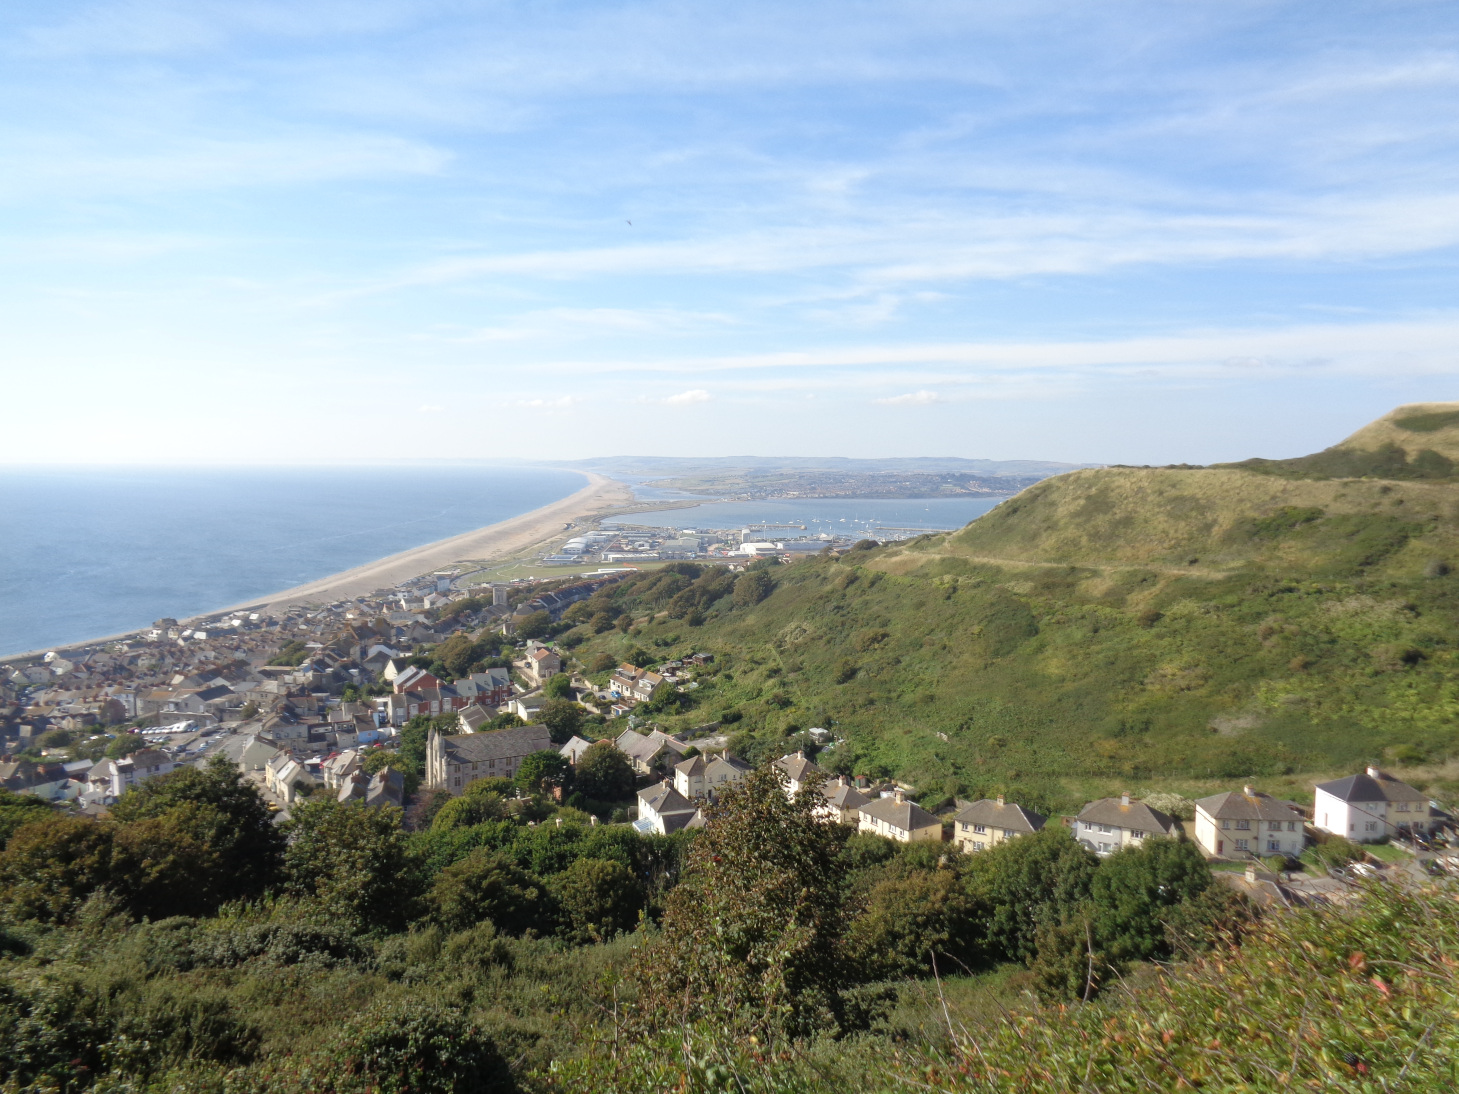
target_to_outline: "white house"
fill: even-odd
[[[1240,793],[1227,792],[1200,799],[1195,804],[1195,840],[1208,856],[1234,857],[1246,854],[1299,856],[1305,845],[1304,816],[1290,804],[1245,786]]]
[[[638,819],[634,826],[645,833],[651,832],[663,835],[683,829],[699,816],[698,807],[681,794],[666,779],[638,792]]]
[[[814,762],[808,759],[802,750],[774,761],[773,766],[787,778],[786,791],[788,795],[794,795],[802,789],[811,774],[823,771]]]
[[[118,760],[105,760],[91,768],[87,777],[93,793],[100,791],[104,797],[111,799],[119,798],[129,788],[145,780],[172,772],[183,765],[161,750],[143,749]]]
[[[691,800],[710,797],[713,793],[741,781],[751,770],[749,765],[738,759],[727,754],[717,757],[696,756],[674,765],[674,787],[684,797]]]
[[[1429,802],[1423,793],[1373,767],[1367,767],[1366,772],[1315,786],[1314,827],[1359,842],[1374,842],[1390,836],[1429,831],[1434,825]]]
[[[1106,855],[1129,846],[1137,846],[1150,837],[1180,837],[1181,828],[1175,819],[1133,798],[1127,793],[1118,798],[1101,799],[1087,804],[1073,822],[1074,835],[1084,847],[1100,855]]]

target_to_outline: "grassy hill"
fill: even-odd
[[[694,602],[692,573],[647,575],[607,593],[613,616],[626,611],[637,620],[630,633],[576,631],[584,662],[641,651],[664,657],[698,647],[719,653],[718,670],[685,698],[690,708],[660,719],[676,728],[737,715],[738,747],[753,753],[788,747],[807,726],[830,726],[847,740],[825,758],[840,769],[880,771],[910,779],[930,797],[1006,790],[1052,807],[1069,807],[1097,790],[1167,788],[1193,795],[1253,775],[1274,791],[1301,796],[1314,773],[1342,770],[1369,761],[1438,767],[1459,749],[1459,627],[1459,485],[1435,480],[1288,476],[1245,467],[1081,470],[1037,484],[959,532],[772,569],[773,592],[759,604],[737,606],[722,585]],[[1444,450],[1459,442],[1459,404],[1401,408],[1343,444],[1382,443],[1420,418],[1420,434]]]

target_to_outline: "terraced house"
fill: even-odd
[[[1295,806],[1245,786],[1241,792],[1225,792],[1196,801],[1195,826],[1196,842],[1207,855],[1218,857],[1243,857],[1248,854],[1299,856],[1305,846],[1304,817]]]
[[[1075,836],[1084,847],[1102,856],[1107,855],[1128,846],[1137,846],[1150,837],[1180,837],[1181,829],[1177,820],[1126,794],[1118,798],[1107,798],[1088,803],[1072,823]]]
[[[985,799],[970,803],[961,803],[953,818],[953,840],[962,850],[972,852],[982,851],[1005,841],[1040,831],[1048,819],[1015,803],[1006,803],[1001,795],[994,799]]]

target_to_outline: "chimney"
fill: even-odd
[[[1251,785],[1243,785],[1243,795],[1247,797],[1254,797],[1256,793],[1254,789]]]
[[[904,803],[905,799],[904,793],[900,788],[894,791],[894,799],[896,803],[900,804]]]
[[[805,760],[805,754],[803,750],[798,750],[796,754],[797,759],[801,760]]]
[[[596,827],[599,823],[596,815],[591,815],[590,813],[589,820],[590,827]]]
[[[1002,806],[1006,803],[1005,802],[1004,796],[1001,794],[996,797],[997,805]]]
[[[1121,796],[1121,802],[1122,806],[1129,806],[1131,803],[1131,796],[1128,792],[1124,792]]]
[[[1379,769],[1375,766],[1369,765],[1366,770],[1367,775],[1373,778],[1381,778],[1382,775]]]

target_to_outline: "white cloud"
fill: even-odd
[[[692,389],[663,399],[663,404],[670,406],[687,406],[705,403],[711,400],[711,395],[704,389]]]
[[[877,402],[884,405],[903,406],[924,406],[944,401],[942,396],[931,390],[922,389],[917,391],[875,400]]]

